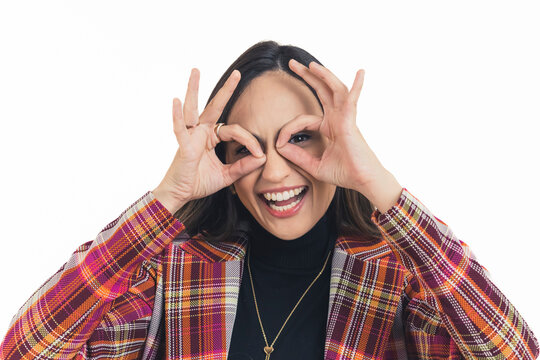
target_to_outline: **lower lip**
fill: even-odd
[[[272,215],[279,218],[283,218],[292,216],[299,212],[299,211],[303,204],[306,197],[306,195],[309,190],[310,189],[306,189],[303,196],[298,204],[289,209],[281,211],[273,209],[269,206],[267,202],[262,199],[259,198],[271,215]]]

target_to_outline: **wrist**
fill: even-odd
[[[402,192],[402,187],[394,176],[388,170],[384,170],[375,180],[364,186],[361,193],[383,214],[396,204]]]
[[[152,192],[155,198],[173,215],[189,201],[183,200],[178,198],[170,191],[162,187],[161,183],[159,186],[155,188]]]

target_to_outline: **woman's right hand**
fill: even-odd
[[[178,97],[173,99],[173,128],[179,146],[173,161],[161,183],[152,191],[156,198],[173,214],[186,203],[192,200],[208,196],[231,184],[243,176],[263,165],[266,160],[265,156],[255,137],[239,125],[222,125],[219,131],[219,138],[215,135],[214,127],[228,101],[233,93],[240,79],[240,71],[234,70],[223,86],[199,116],[198,107],[198,89],[200,73],[195,67],[191,72],[185,100],[184,109]],[[220,161],[215,152],[215,146],[221,141],[230,141],[234,140],[245,146],[251,154],[243,157],[231,164],[224,164]]]

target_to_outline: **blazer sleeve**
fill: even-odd
[[[123,295],[132,287],[143,262],[157,255],[184,229],[184,225],[180,222],[148,191],[102,230],[95,239],[80,246],[58,272],[52,276],[30,297],[13,318],[9,326],[9,330],[0,346],[0,359],[30,359],[73,358],[85,344],[110,308],[113,301]]]
[[[457,238],[446,224],[435,216],[416,198],[404,187],[397,203],[384,214],[377,209],[372,214],[372,220],[377,226],[402,264],[406,267],[409,273],[405,290],[409,299],[405,314],[405,328],[408,352],[418,358],[455,358],[456,353],[461,353],[463,358],[486,359],[535,359],[539,354],[539,344],[533,333],[516,309],[492,282],[484,268],[478,263],[467,245]]]

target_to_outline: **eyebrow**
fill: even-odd
[[[257,140],[263,149],[265,148],[266,144],[264,140],[260,137],[257,135],[253,133],[251,133]],[[274,142],[277,141],[277,137],[279,136],[279,131],[276,137],[275,136]]]
[[[266,143],[259,135],[250,132],[250,134],[254,136],[259,143],[261,147],[262,148],[264,149],[266,145]],[[278,138],[283,127],[279,129],[273,141],[276,142]],[[234,140],[231,142],[238,144],[242,144],[235,140]]]

